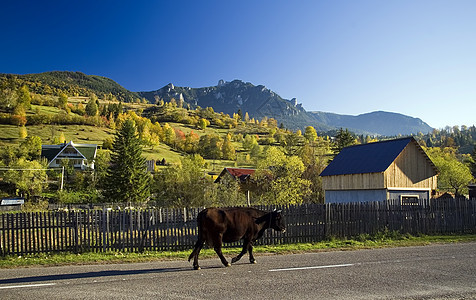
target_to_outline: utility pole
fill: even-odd
[[[61,180],[60,189],[61,190],[63,190],[64,178],[64,166],[62,166]]]

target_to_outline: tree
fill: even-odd
[[[216,193],[213,182],[207,177],[203,171],[205,161],[198,153],[181,158],[180,163],[166,168],[154,177],[153,192],[157,196],[157,200],[161,205],[169,207],[200,207],[213,205],[216,198]]]
[[[335,138],[335,142],[333,150],[336,155],[344,148],[355,144],[355,137],[347,130],[349,129],[342,130],[344,129],[340,128]]]
[[[29,136],[20,144],[20,148],[26,158],[30,160],[39,159],[41,154],[42,141],[40,137],[38,136]]]
[[[91,97],[91,98],[88,102],[86,106],[85,111],[88,116],[96,116],[98,113],[98,106],[96,101],[97,100],[93,98],[95,97]]]
[[[435,165],[438,169],[440,173],[438,177],[438,188],[442,190],[454,192],[455,196],[461,196],[467,193],[467,186],[474,179],[468,166],[459,161],[456,157],[454,149],[428,148],[427,153]]]
[[[14,185],[16,189],[18,194],[26,197],[24,198],[30,198],[31,196],[40,195],[47,179],[46,172],[46,162],[42,162],[34,160],[33,161],[29,161],[23,158],[20,158],[15,162],[13,166],[10,166],[12,169],[5,172],[3,176],[3,180],[7,183]]]
[[[63,92],[59,94],[58,101],[58,107],[62,109],[65,109],[67,107],[68,97],[65,93],[64,94]]]
[[[263,159],[258,162],[258,169],[253,177],[258,186],[257,191],[259,202],[267,204],[301,204],[306,197],[311,193],[310,187],[311,181],[301,178],[305,168],[299,157],[295,156],[286,156],[282,151],[275,147],[268,147]]]
[[[471,154],[472,162],[470,162],[470,166],[473,177],[475,177],[476,179],[476,145],[475,145]]]
[[[200,129],[205,130],[207,126],[211,125],[210,124],[210,123],[207,119],[201,118],[199,121],[198,125]]]
[[[24,85],[17,90],[18,98],[17,106],[22,106],[24,110],[32,108],[31,107],[31,96],[28,87],[25,85]]]
[[[308,141],[313,142],[317,139],[317,133],[314,127],[312,126],[307,126],[305,130],[304,136]]]
[[[236,154],[235,149],[231,141],[231,135],[232,134],[228,133],[223,142],[222,147],[222,151],[223,159],[229,160],[233,160],[236,158]]]
[[[150,194],[149,186],[150,182],[150,176],[147,171],[145,159],[142,155],[141,141],[136,132],[136,128],[133,120],[127,119],[120,130],[116,133],[112,151],[110,165],[107,171],[104,194],[107,201],[129,202],[138,203],[147,201]]]
[[[28,134],[27,130],[25,126],[21,126],[19,129],[19,137],[20,139],[24,139],[26,138]]]

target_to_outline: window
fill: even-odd
[[[419,196],[417,195],[400,195],[401,205],[419,205]]]

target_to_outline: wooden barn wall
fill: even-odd
[[[363,189],[370,190],[376,190],[385,188],[384,183],[384,173],[366,173],[364,174],[349,174],[345,175],[325,176],[322,177],[323,190],[359,190]]]
[[[425,156],[427,156],[421,152],[422,150],[413,143],[410,143],[394,161],[385,172],[385,187],[390,188],[427,188],[433,190],[437,188],[437,177],[435,172]]]

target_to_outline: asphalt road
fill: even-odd
[[[228,268],[222,267],[218,258],[201,260],[201,270],[195,271],[187,261],[160,262],[133,264],[73,266],[38,268],[6,269],[0,270],[0,299],[219,299],[476,299],[476,243],[460,243],[419,247],[327,252],[292,255],[277,255],[257,256],[258,264],[249,264],[246,256],[239,262]]]

